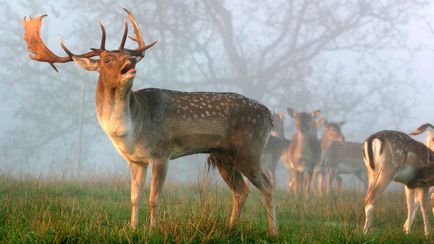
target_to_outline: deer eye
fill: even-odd
[[[111,60],[109,58],[105,58],[104,61],[105,65],[106,64],[110,63]]]

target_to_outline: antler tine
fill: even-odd
[[[134,29],[135,37],[129,36],[130,39],[137,42],[138,44],[138,49],[140,49],[144,47],[145,45],[141,32],[135,20],[135,19],[130,11],[125,8],[123,8],[125,12],[126,11],[127,12],[129,20],[130,20],[132,25],[133,25]]]
[[[127,20],[125,20],[124,25],[124,31],[120,46],[119,46],[118,50],[123,50],[126,42],[126,40],[128,33],[128,24]]]
[[[128,50],[132,55],[142,57],[144,56],[144,51],[150,48],[155,45],[157,41],[155,41],[147,45],[145,45],[142,34],[131,12],[125,8],[124,7],[124,11],[126,11],[129,19],[134,28],[134,30],[135,36],[129,36],[130,39],[138,43],[138,45],[137,49],[133,50]]]
[[[64,44],[63,40],[61,38],[60,40],[60,44],[62,48],[68,55],[70,57],[74,56],[74,55]]]
[[[100,47],[99,49],[102,51],[105,50],[106,34],[105,28],[101,22],[98,22],[99,25],[101,29],[102,35]]]

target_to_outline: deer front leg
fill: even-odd
[[[319,193],[319,192],[317,185],[318,183],[317,179],[319,178],[319,174],[318,170],[315,169],[313,172],[311,180],[311,189],[313,194],[318,195]]]
[[[336,189],[335,192],[338,193],[340,193],[342,186],[343,179],[342,178],[339,174],[336,173],[334,179],[335,177],[336,183],[337,181],[336,185]]]
[[[147,169],[148,165],[146,164],[138,164],[133,162],[129,162],[130,169],[131,175],[131,202],[132,206],[131,221],[131,227],[132,229],[136,229],[138,222],[138,217],[140,205],[141,200],[143,196],[143,189],[145,184],[146,178]]]
[[[422,217],[423,217],[424,227],[425,236],[429,236],[431,231],[429,220],[430,209],[429,208],[430,203],[429,194],[429,187],[424,187],[426,188],[418,188],[417,191],[418,196],[417,196],[421,207]]]
[[[150,188],[149,203],[151,212],[150,215],[150,229],[155,229],[156,227],[157,221],[156,212],[157,202],[160,192],[165,180],[167,171],[167,159],[153,159],[152,161],[151,159],[152,169],[151,184]]]
[[[417,200],[415,203],[415,197],[414,199],[415,194],[415,190],[413,189],[411,189],[406,186],[405,189],[406,200],[407,206],[407,218],[404,224],[404,230],[406,234],[410,234],[412,225],[416,214],[418,209],[419,204]]]
[[[324,173],[322,170],[318,172],[318,181],[317,185],[318,193],[321,197],[322,196],[324,195],[324,186],[323,188],[324,182]]]
[[[367,189],[368,188],[368,184],[367,177],[364,173],[360,172],[359,172],[355,174],[357,178],[361,181],[364,187],[364,189]]]
[[[328,175],[327,173],[327,178],[326,193],[329,194],[331,193],[333,185],[333,181],[335,176],[335,173],[333,169],[329,167],[327,167]]]
[[[304,192],[304,198],[307,199],[308,199],[310,194],[311,188],[310,190],[312,177],[313,172],[311,170],[310,172],[306,172],[305,171],[303,180]]]

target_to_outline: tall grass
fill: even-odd
[[[157,231],[148,231],[149,216],[147,200],[143,201],[140,216],[140,228],[134,231],[129,228],[130,209],[129,190],[129,183],[127,179],[111,178],[84,181],[15,179],[0,175],[0,243],[25,242],[121,242],[125,243],[136,242],[283,242],[306,243],[318,242],[329,243],[359,243],[363,242],[374,243],[421,243],[433,241],[424,238],[421,217],[415,222],[413,234],[406,236],[401,229],[405,219],[405,203],[403,193],[395,192],[388,193],[380,199],[376,213],[377,231],[367,237],[361,234],[364,217],[363,208],[363,194],[356,192],[345,192],[337,196],[318,198],[312,197],[309,201],[304,201],[282,190],[276,191],[276,211],[279,224],[279,236],[269,237],[267,219],[261,196],[257,191],[252,189],[243,211],[238,225],[231,230],[227,226],[232,200],[231,192],[225,187],[198,180],[198,183],[181,185],[166,184],[158,208],[159,222]]]

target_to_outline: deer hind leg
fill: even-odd
[[[406,186],[405,189],[406,200],[407,206],[407,218],[405,222],[403,227],[406,234],[410,234],[412,225],[419,206],[419,202],[415,200],[415,194],[416,190],[415,189],[411,189]]]
[[[157,224],[157,218],[156,213],[157,201],[166,177],[167,171],[167,159],[153,159],[152,161],[151,159],[152,169],[151,184],[150,188],[149,203],[151,212],[150,217],[150,229],[155,229]]]
[[[317,188],[318,186],[318,192],[320,196],[324,196],[325,192],[324,179],[325,181],[325,174],[324,170],[322,170],[318,172],[318,183]]]
[[[431,231],[429,220],[430,209],[429,208],[430,203],[429,194],[429,187],[426,187],[422,188],[417,188],[417,197],[421,207],[421,210],[424,224],[424,228],[425,236],[429,236]]]
[[[368,182],[366,178],[368,177],[366,176],[365,172],[358,172],[355,174],[356,176],[362,183],[364,187],[364,189],[367,189],[368,187]]]
[[[336,173],[334,178],[336,181],[336,192],[339,193],[341,191],[343,179],[342,178],[339,174]]]
[[[302,173],[298,171],[294,170],[293,175],[294,176],[292,182],[293,182],[293,186],[294,192],[296,195],[300,195],[302,191],[303,183],[303,173]]]
[[[318,184],[320,183],[318,183],[320,175],[320,173],[318,169],[315,169],[313,172],[311,182],[312,186],[311,184],[312,193],[316,194],[314,195],[319,195],[320,193],[319,187]]]
[[[276,183],[277,185],[276,178],[276,170],[278,162],[279,162],[280,156],[273,155],[270,167],[267,171],[268,174],[273,186],[273,190],[277,189],[276,188]]]
[[[234,161],[233,157],[220,155],[220,156],[209,155],[210,157],[217,168],[218,168],[219,172],[223,179],[229,187],[233,194],[233,205],[232,210],[229,221],[229,226],[233,227],[240,214],[240,212],[244,204],[249,192],[248,186],[246,184],[240,172],[234,165]]]
[[[314,172],[311,171],[303,173],[304,177],[303,178],[303,182],[304,198],[307,199],[309,198],[312,178],[313,173]]]
[[[288,178],[289,176],[288,183],[288,191],[291,193],[295,194],[296,192],[296,179],[297,175],[296,174],[293,170],[289,169],[288,170]]]
[[[271,235],[277,235],[277,229],[275,213],[275,208],[273,198],[273,188],[272,184],[266,175],[263,171],[260,166],[259,160],[244,160],[238,162],[237,166],[239,169],[252,183],[263,195],[266,207],[268,217],[269,227],[269,231]]]
[[[365,219],[364,230],[365,234],[369,233],[372,229],[373,216],[374,212],[375,204],[377,200],[378,196],[379,196],[383,193],[387,186],[391,183],[393,179],[393,175],[387,174],[384,173],[383,169],[379,169],[379,172],[375,173],[373,172],[370,176],[368,189],[365,200]]]
[[[326,193],[329,194],[332,192],[333,185],[333,181],[335,176],[335,172],[334,171],[331,167],[327,167],[327,178]]]
[[[131,221],[131,228],[134,229],[137,227],[140,204],[143,194],[146,178],[146,176],[148,164],[139,164],[131,162],[129,162],[130,169],[131,175],[131,202],[132,206]]]

